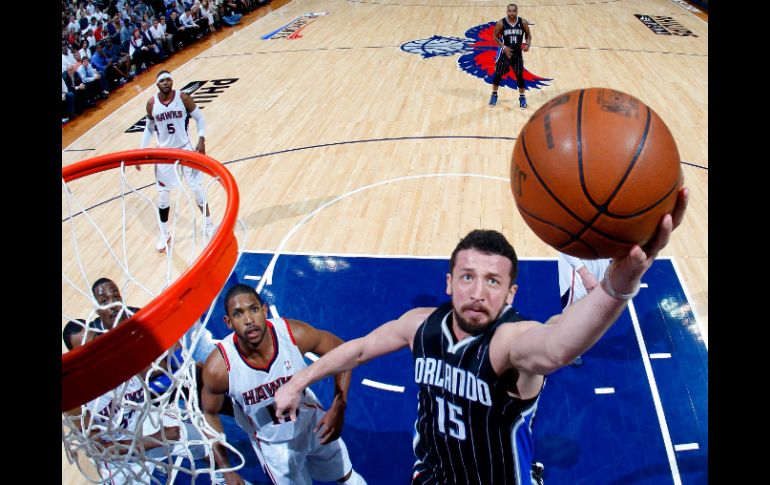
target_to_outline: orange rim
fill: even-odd
[[[139,311],[115,328],[89,343],[62,355],[62,411],[70,410],[101,395],[137,374],[181,338],[210,305],[213,299],[221,290],[237,260],[238,250],[234,231],[239,205],[239,195],[235,179],[221,163],[201,153],[178,149],[139,149],[117,152],[88,159],[62,168],[62,178],[66,182],[124,165],[164,163],[168,164],[179,163],[219,178],[227,193],[227,203],[223,219],[215,235],[201,254],[185,272],[165,290]]]

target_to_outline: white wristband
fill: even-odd
[[[607,294],[613,298],[626,301],[630,300],[638,294],[640,290],[640,286],[637,286],[633,292],[625,294],[617,292],[611,285],[609,278],[610,273],[609,269],[608,269],[601,281],[600,284],[602,288]]]

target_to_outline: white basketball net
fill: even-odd
[[[169,223],[172,239],[164,253],[156,252],[155,245],[160,233],[160,220],[156,204],[157,192],[153,186],[145,186],[154,164],[145,164],[142,172],[123,166],[62,184],[62,326],[79,318],[91,323],[97,316],[96,310],[119,308],[118,322],[123,314],[132,315],[131,307],[141,307],[166,288],[195,261],[206,245],[203,216],[191,191],[180,175],[182,164],[175,164],[178,186],[172,193]],[[191,474],[193,483],[199,474],[208,474],[213,480],[215,467],[212,444],[219,443],[229,450],[233,467],[218,472],[241,469],[244,457],[205,421],[198,398],[195,361],[204,362],[211,344],[206,326],[213,310],[213,301],[206,315],[178,341],[178,349],[165,352],[152,363],[146,375],[140,375],[69,413],[62,413],[62,437],[67,457],[91,483],[173,483],[178,473]],[[120,288],[123,302],[100,307],[91,292],[91,285],[102,276],[111,279]],[[210,205],[212,220],[224,211],[226,194],[218,178],[212,179],[204,174],[205,199]],[[77,322],[84,330],[80,344],[105,331]],[[120,196],[104,204],[104,193],[113,193],[116,179],[120,181]],[[241,240],[245,243],[245,228],[240,220]]]

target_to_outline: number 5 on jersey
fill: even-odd
[[[175,128],[173,124],[174,123],[168,123],[167,126],[167,130],[169,134],[174,134],[175,132]],[[155,128],[155,130],[157,135],[160,136],[159,129],[158,131],[158,126],[156,123]]]
[[[435,396],[438,406],[438,426],[439,430],[442,434],[446,434],[446,419],[448,414],[449,424],[449,435],[459,440],[464,440],[466,437],[465,424],[461,421],[462,415],[462,409],[458,406],[451,403],[446,403],[442,397]],[[446,411],[445,404],[448,408],[448,413]]]

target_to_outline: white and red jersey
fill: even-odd
[[[293,439],[303,427],[310,424],[309,420],[312,414],[308,408],[320,408],[320,404],[312,391],[308,387],[304,393],[296,421],[292,422],[285,418],[278,418],[275,413],[274,396],[277,389],[290,379],[292,375],[306,367],[303,356],[294,339],[288,322],[284,318],[267,319],[267,327],[271,329],[273,352],[273,357],[265,367],[257,367],[248,363],[237,347],[237,336],[234,332],[217,344],[224,358],[229,377],[228,396],[232,399],[236,422],[252,439],[268,442],[279,442]]]
[[[135,376],[116,388],[89,402],[85,405],[89,412],[93,421],[93,425],[96,429],[105,430],[109,429],[115,431],[102,434],[102,439],[114,441],[132,438],[135,434],[135,430],[145,404],[145,390],[139,377]]]
[[[179,91],[171,90],[171,100],[165,104],[159,98],[159,93],[155,94],[152,112],[158,139],[158,146],[161,148],[175,148],[192,150],[194,149],[189,137],[187,130],[189,122],[189,115],[183,102]]]

